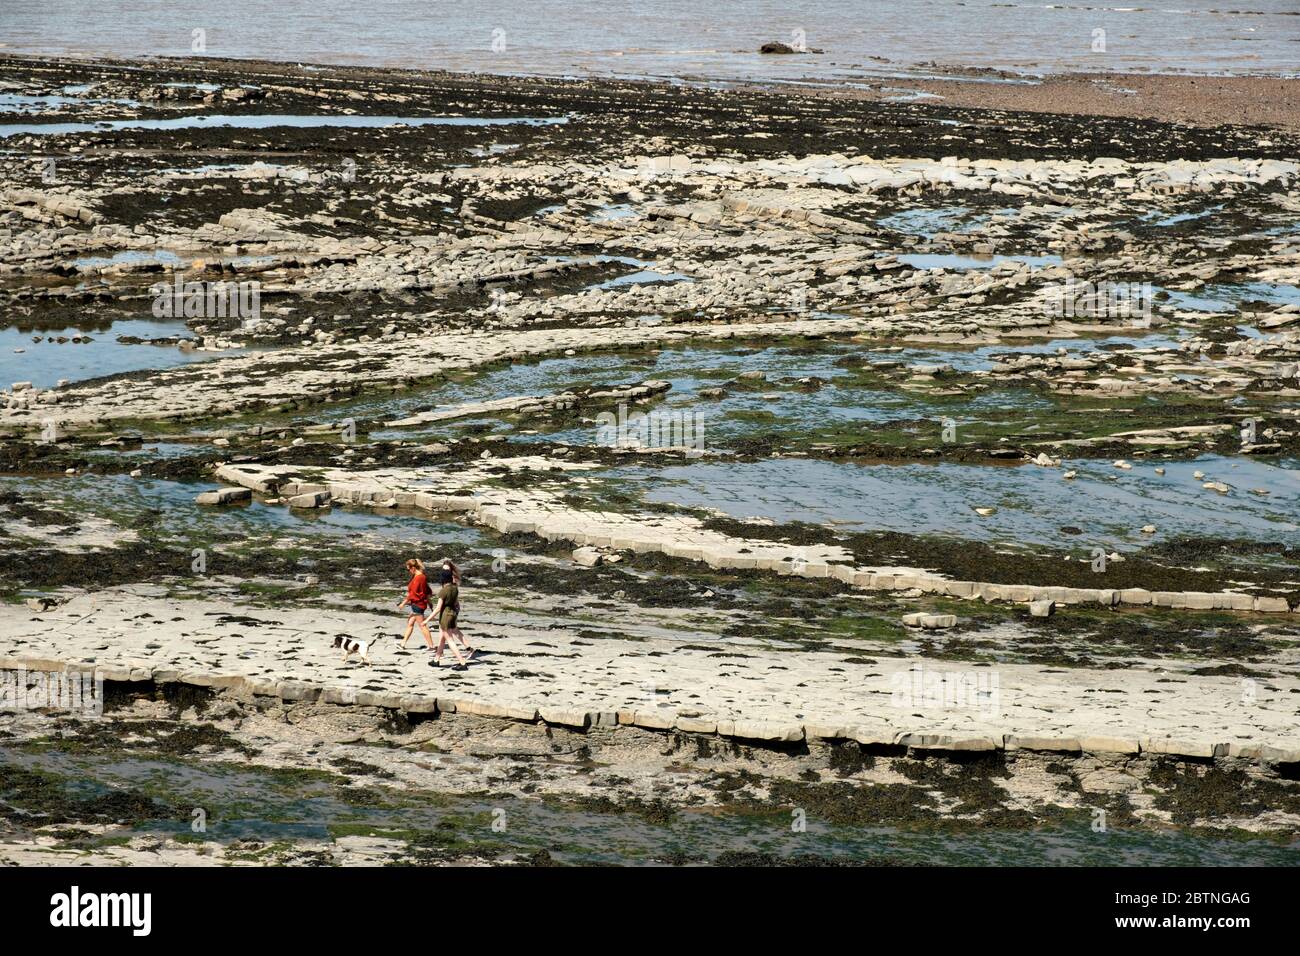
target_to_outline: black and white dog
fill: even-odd
[[[343,662],[347,662],[354,653],[359,654],[364,665],[371,665],[372,663],[368,655],[369,642],[364,640],[357,640],[340,635],[335,638],[332,647],[345,650]]]

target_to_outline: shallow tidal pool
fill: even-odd
[[[1025,829],[994,827],[910,828],[832,823],[807,813],[803,829],[795,825],[797,807],[657,810],[652,819],[616,804],[595,811],[559,798],[484,797],[356,786],[334,771],[287,771],[182,758],[13,751],[4,763],[52,776],[72,799],[92,800],[130,791],[139,817],[111,834],[178,838],[190,846],[248,841],[290,845],[302,841],[327,841],[349,835],[383,836],[410,843],[394,853],[394,863],[474,857],[503,861],[526,859],[542,850],[560,864],[648,865],[706,863],[765,863],[811,857],[822,863],[889,865],[1178,866],[1297,865],[1296,845],[1249,835],[1115,827],[1096,833],[1083,812],[1076,823]],[[207,830],[196,835],[191,824],[194,810],[202,808]]]

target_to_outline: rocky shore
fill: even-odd
[[[940,100],[630,82],[512,78],[248,62],[46,60],[0,57],[9,112],[0,113],[0,296],[10,328],[0,406],[0,578],[0,859],[10,862],[326,863],[845,862],[1034,858],[1032,835],[1049,834],[1079,860],[1104,863],[1117,846],[1154,861],[1272,861],[1296,841],[1300,606],[1300,141],[1285,105],[1295,82],[1134,78],[1122,109],[1088,76],[1025,89],[927,80]],[[452,554],[466,571],[464,625],[482,654],[463,672],[397,645],[402,559]],[[373,641],[374,667],[339,660],[334,636]],[[1225,115],[1251,87],[1284,96],[1250,114]],[[65,682],[94,691],[75,705],[57,695]]]

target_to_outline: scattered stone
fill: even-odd
[[[287,500],[288,507],[294,509],[314,509],[328,507],[331,503],[331,493],[321,492],[306,493],[290,496]]]
[[[1034,617],[1045,618],[1050,617],[1054,614],[1056,605],[1054,601],[1050,600],[1038,600],[1029,602],[1029,609],[1030,615]]]
[[[916,612],[903,615],[902,622],[905,626],[926,629],[944,629],[954,627],[958,622],[957,616],[952,614],[937,614],[922,612]]]
[[[195,499],[195,503],[202,505],[225,505],[252,501],[252,490],[240,487],[224,487],[214,491],[201,493]]]

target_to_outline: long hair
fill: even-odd
[[[406,568],[409,570],[415,570],[421,573],[424,573],[424,566],[421,560],[417,558],[411,558],[406,561]]]
[[[450,558],[444,557],[441,563],[451,571],[452,577],[452,582],[459,588],[461,581],[461,573],[458,567]]]

